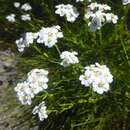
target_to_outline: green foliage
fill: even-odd
[[[22,13],[13,8],[13,4],[14,0],[0,0],[1,10],[0,8],[0,13],[4,13],[0,17],[1,22],[0,25],[2,30],[0,32],[2,41],[7,41],[14,44],[14,42],[23,32],[30,31],[34,32],[38,30],[43,26],[47,27],[54,25],[60,25],[64,34],[64,38],[60,39],[57,45],[61,51],[66,50],[72,50],[79,52],[80,63],[67,68],[63,68],[63,67],[59,65],[59,56],[55,47],[49,49],[45,47],[38,45],[34,43],[31,47],[27,48],[24,54],[20,54],[16,52],[19,56],[18,61],[18,65],[19,71],[26,73],[34,68],[43,68],[49,70],[49,87],[46,91],[39,94],[34,100],[32,107],[39,103],[43,100],[45,100],[48,108],[49,115],[48,119],[41,123],[41,130],[129,130],[130,128],[130,60],[129,61],[130,53],[130,36],[129,32],[125,28],[124,16],[129,8],[123,7],[120,0],[97,0],[98,2],[105,3],[111,6],[114,13],[118,15],[120,20],[118,22],[115,26],[110,24],[105,25],[101,30],[93,33],[89,31],[87,24],[83,17],[87,2],[75,4],[74,0],[52,0],[29,0],[28,2],[32,5],[33,9],[31,13],[32,18],[32,22],[22,22],[19,20],[15,23],[9,23],[5,20],[5,16],[11,13],[17,11],[18,13]],[[83,87],[78,79],[79,79],[79,75],[83,72],[83,67],[94,63],[98,62],[102,64],[106,64],[110,69],[114,77],[114,81],[111,85],[111,89],[109,92],[102,95],[93,92],[91,89]],[[71,3],[77,7],[81,14],[79,18],[73,23],[68,23],[65,18],[61,18],[55,14],[55,5],[62,3]],[[27,1],[22,1],[23,3]]]

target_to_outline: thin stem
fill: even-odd
[[[56,44],[54,45],[60,56],[61,53],[59,48]]]
[[[33,47],[40,55],[42,53],[40,49],[35,45],[33,45]]]
[[[129,66],[130,68],[130,63],[129,58],[127,54],[127,52],[123,41],[121,35],[120,37],[121,45],[122,45],[124,53],[125,53],[125,56]]]
[[[99,38],[101,46],[103,44],[102,39],[102,32],[100,28],[99,34]]]

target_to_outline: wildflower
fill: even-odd
[[[85,0],[76,0],[76,2],[83,2]]]
[[[37,94],[45,89],[49,88],[48,87],[47,83],[49,79],[48,80],[47,74],[48,76],[48,71],[47,71],[43,69],[34,69],[30,71],[27,76],[28,76],[27,81],[29,83],[30,87],[35,95],[36,94]]]
[[[130,0],[122,0],[123,5],[126,5],[130,3]]]
[[[28,14],[24,14],[26,15],[21,15],[21,20],[26,21],[30,21],[31,19],[30,15]]]
[[[66,16],[67,20],[68,21],[73,23],[79,15],[79,14],[77,10],[74,6],[69,4],[65,5],[63,4],[59,4],[61,5],[58,5],[57,4],[56,9],[55,13],[60,15],[61,17]]]
[[[73,52],[65,51],[61,53],[60,57],[62,60],[62,62],[60,64],[65,67],[68,67],[69,65],[79,63],[79,61],[77,57],[75,56],[79,54],[77,52]]]
[[[28,83],[26,82],[21,82],[23,83],[18,83],[16,87],[15,88],[16,93],[17,91],[17,96],[19,100],[21,103],[21,104],[26,105],[31,105],[32,101],[31,99],[35,96],[34,95]]]
[[[14,21],[15,23],[15,14],[11,14],[7,16],[6,17],[6,18],[8,21],[13,23]]]
[[[30,4],[28,3],[26,3],[22,5],[21,8],[22,10],[27,11],[31,10],[32,8]]]
[[[60,30],[60,26],[58,24],[57,26],[47,27],[48,28],[43,27],[38,33],[38,36],[37,43],[42,43],[46,46],[50,48],[56,44],[57,43],[57,39],[60,38],[64,37],[63,36],[63,34]]]
[[[29,47],[31,43],[32,44],[34,41],[34,39],[36,39],[35,33],[30,32],[26,32],[23,38],[22,36],[20,39],[16,40],[16,44],[18,48],[19,52],[23,52],[25,47]]]
[[[83,2],[85,0],[76,0],[76,2]],[[88,0],[88,2],[91,2],[91,0]]]
[[[35,96],[35,95],[44,90],[47,89],[48,85],[47,86],[48,79],[47,74],[48,76],[48,71],[47,71],[43,69],[34,69],[30,71],[27,75],[27,79],[23,82],[22,83],[18,83],[16,87],[15,88],[16,93],[17,91],[17,96],[20,101],[23,105],[31,105],[32,101],[32,97],[33,99]]]
[[[47,108],[44,101],[41,103],[33,109],[32,113],[35,115],[36,114],[38,114],[38,116],[40,120],[41,121],[42,121],[48,117],[47,112]]]
[[[19,8],[20,6],[20,2],[14,2],[14,6],[15,8]]]
[[[88,5],[87,13],[85,14],[85,18],[88,19],[89,19],[88,25],[91,31],[93,31],[93,32],[100,29],[104,24],[109,23],[113,23],[113,24],[117,23],[118,17],[112,13],[107,12],[111,10],[111,7],[105,4],[99,4],[95,2],[96,3],[90,3],[92,4]]]
[[[81,84],[85,86],[86,87],[87,87],[91,86],[94,91],[100,94],[103,94],[103,92],[107,92],[109,89],[109,84],[112,83],[113,79],[113,77],[106,65],[101,65],[98,63],[96,63],[96,64],[85,67],[85,73],[82,75],[80,75],[79,79],[81,82]]]

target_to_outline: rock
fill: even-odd
[[[17,63],[15,59],[15,55],[9,50],[5,51],[0,51],[0,130],[30,130],[31,120],[31,112],[27,112],[30,113],[30,118],[28,113],[27,115],[25,112],[25,111],[18,101],[16,97],[16,93],[14,91],[14,84],[12,84],[17,78],[16,63]],[[35,127],[31,130],[38,130],[37,127]]]
[[[15,66],[16,64],[15,57],[13,53],[9,50],[5,50],[7,51],[2,52],[4,51],[0,51],[0,84],[1,88],[2,86],[6,87],[8,85],[9,81],[13,80],[14,77],[15,79],[16,73],[17,75]]]

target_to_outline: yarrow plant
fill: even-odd
[[[78,11],[77,10],[74,6],[69,4],[65,5],[63,4],[58,5],[56,6],[56,10],[55,13],[61,16],[61,17],[66,16],[67,20],[67,21],[72,23],[76,20],[79,15]]]
[[[88,25],[91,31],[93,31],[93,32],[100,29],[103,25],[107,23],[111,23],[116,24],[118,19],[117,15],[112,14],[114,13],[109,13],[110,10],[111,12],[111,7],[105,4],[99,4],[95,2],[96,3],[92,3],[89,5],[88,6],[85,16],[86,19],[89,19]]]
[[[55,45],[58,41],[58,38],[62,38],[63,36],[63,32],[62,34],[61,29],[59,25],[56,26],[55,26],[44,28],[44,27],[38,32],[38,36],[37,43],[41,43],[50,48]]]
[[[32,8],[29,3],[26,3],[22,5],[21,8],[22,10],[27,11],[31,10]]]
[[[32,119],[36,122],[38,121],[35,116],[42,122],[39,129],[50,130],[130,130],[129,121],[129,108],[130,110],[129,102],[130,94],[129,89],[130,83],[129,76],[130,78],[129,43],[129,34],[125,29],[123,13],[127,13],[129,1],[121,1],[108,0],[104,1],[100,0],[96,1],[88,0],[57,1],[51,0],[40,0],[38,1],[29,1],[26,3],[14,1],[10,5],[10,14],[4,17],[3,23],[4,29],[10,37],[9,42],[16,40],[15,42],[20,55],[18,55],[18,67],[21,73],[27,72],[25,80],[16,81],[17,85],[14,89],[18,99],[23,106],[23,108],[31,109],[32,114],[34,115]],[[125,22],[129,21],[128,15]],[[5,23],[5,19],[7,19],[9,22]],[[2,33],[3,36],[6,33]],[[7,37],[3,39],[8,39]]]
[[[6,15],[6,19],[10,22],[15,22],[15,14],[11,14],[7,16]]]
[[[30,32],[26,32],[23,37],[19,38],[21,39],[16,40],[16,44],[18,48],[19,52],[23,52],[25,47],[29,47],[31,43],[32,45],[34,41],[34,39],[38,38],[37,37],[37,34],[35,33]]]
[[[79,61],[77,57],[75,56],[79,53],[75,52],[71,52],[65,51],[61,53],[60,57],[62,60],[62,62],[60,64],[65,67],[67,67],[71,65],[71,64],[75,64],[80,62]]]
[[[122,0],[123,5],[126,5],[130,3],[130,0]]]
[[[30,21],[31,19],[31,18],[30,14],[26,13],[26,12],[31,10],[32,8],[30,4],[28,3],[26,3],[22,5],[21,4],[20,2],[14,2],[13,4],[16,9],[20,9],[20,11],[24,11],[25,13],[21,15],[21,20],[24,21]],[[11,14],[7,16],[6,15],[6,19],[10,22],[16,22],[16,17],[15,19],[16,15],[17,14]]]
[[[27,78],[24,82],[20,83],[19,82],[15,88],[16,93],[17,91],[17,95],[20,101],[23,105],[31,105],[32,101],[32,97],[33,99],[35,95],[44,90],[48,88],[47,81],[48,83],[48,76],[47,78],[48,73],[49,72],[43,69],[35,69],[31,70],[28,74]]]
[[[30,15],[28,14],[24,14],[26,15],[21,15],[21,20],[26,21],[30,21],[31,19]]]
[[[103,92],[107,92],[110,88],[109,89],[109,84],[112,83],[113,79],[113,77],[106,65],[101,65],[98,63],[94,63],[96,64],[85,67],[85,72],[84,74],[80,76],[79,80],[82,82],[80,83],[86,87],[88,87],[92,86],[92,89],[96,92],[100,94],[103,94]]]
[[[48,117],[47,112],[47,108],[44,101],[41,103],[33,109],[32,113],[35,115],[36,114],[38,114],[38,116],[40,120],[41,121],[42,121]]]
[[[19,8],[21,4],[19,3],[21,2],[14,2],[14,6],[15,8]]]
[[[35,39],[37,43],[43,44],[49,48],[50,48],[55,45],[58,41],[58,38],[62,38],[63,37],[63,33],[62,33],[59,25],[56,26],[48,27],[47,28],[43,27],[42,28],[40,31],[35,33],[31,32],[27,32],[24,36],[24,37],[19,38],[21,39],[16,40],[16,43],[19,51],[22,52],[23,52],[25,47],[29,47],[31,43],[32,44],[33,44]]]

